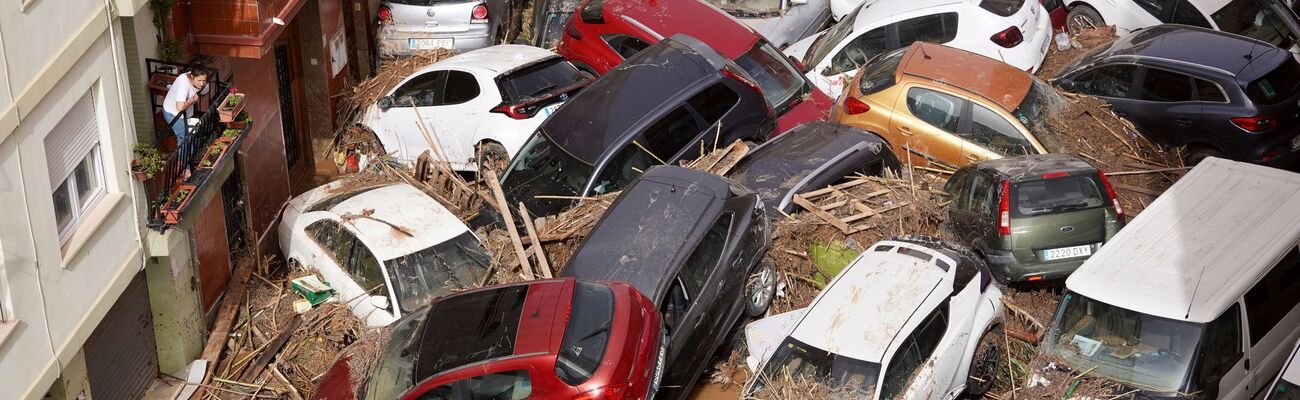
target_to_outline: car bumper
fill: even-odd
[[[1038,71],[1041,67],[1049,50],[1053,37],[1051,16],[1043,7],[1038,6],[1035,11],[1037,15],[1035,30],[1023,43],[1010,51],[1006,52],[1006,62],[1018,68],[1032,73]]]
[[[1044,280],[1052,280],[1064,278],[1068,276],[1087,260],[1087,257],[1053,262],[1042,262],[1031,264],[1025,264],[1017,261],[1010,252],[992,251],[985,251],[985,257],[989,267],[994,276],[999,282],[1008,283]]]
[[[462,52],[487,47],[491,45],[490,35],[486,26],[472,28],[468,31],[451,33],[445,32],[399,30],[382,26],[379,30],[379,46],[381,54],[391,56],[409,55],[415,52],[434,49],[415,49],[410,46],[413,39],[451,40],[451,47],[447,49]]]

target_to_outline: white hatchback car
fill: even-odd
[[[999,361],[997,346],[989,346],[978,358],[975,353],[979,343],[1002,313],[1001,290],[993,284],[988,268],[973,253],[927,236],[902,236],[878,242],[856,258],[830,282],[805,310],[787,313],[755,322],[746,327],[746,337],[756,374],[744,393],[748,396],[786,379],[809,378],[846,397],[873,399],[951,399],[965,391],[981,395],[989,386],[967,376],[977,376],[990,383]]]
[[[784,50],[785,54],[801,60],[808,78],[829,96],[838,99],[844,84],[856,74],[858,69],[875,56],[922,41],[942,44],[1000,60],[1022,70],[1033,71],[1041,67],[1052,37],[1051,18],[1038,0],[869,0],[827,30],[799,41]]]
[[[1077,32],[1081,27],[1115,25],[1117,33],[1121,35],[1140,29],[1165,23],[1173,23],[1203,27],[1259,39],[1295,53],[1300,52],[1296,42],[1300,35],[1300,21],[1283,0],[1075,0],[1067,2],[1069,8],[1066,26],[1072,32]]]
[[[426,194],[407,184],[354,185],[346,181],[336,181],[311,190],[291,200],[283,214],[278,233],[283,256],[292,264],[316,270],[320,277],[335,290],[335,300],[348,302],[351,312],[370,326],[383,326],[426,304],[434,297],[477,286],[486,272],[490,257],[476,235],[448,210]]]
[[[413,73],[368,109],[361,122],[378,136],[385,150],[399,160],[413,162],[423,152],[430,149],[429,142],[417,124],[417,112],[453,168],[462,171],[476,171],[479,160],[485,158],[505,164],[544,120],[571,95],[594,79],[553,52],[531,46],[499,45],[468,52],[437,62]]]

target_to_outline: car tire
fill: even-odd
[[[1081,4],[1073,7],[1068,11],[1066,23],[1067,28],[1070,34],[1077,35],[1083,28],[1093,28],[1105,26],[1106,24],[1103,18],[1095,9],[1090,6]]]
[[[758,271],[756,273],[749,276],[746,282],[746,314],[751,317],[758,317],[764,315],[770,307],[776,291],[777,281],[777,270],[774,263],[767,259],[763,259],[760,263]]]
[[[1207,146],[1198,146],[1190,148],[1188,153],[1185,159],[1185,163],[1190,166],[1194,166],[1209,157],[1213,157],[1226,158],[1223,152]]]
[[[505,147],[499,143],[490,141],[484,141],[475,146],[475,159],[478,169],[478,173],[480,177],[484,176],[486,171],[490,170],[499,176],[508,166],[510,159],[509,154]]]
[[[985,331],[977,343],[975,351],[972,357],[965,389],[968,398],[977,398],[982,396],[990,390],[994,383],[994,378],[999,370],[1003,353],[996,338],[1001,331],[1001,323],[996,323]]]

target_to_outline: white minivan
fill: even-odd
[[[1209,157],[1171,187],[1067,279],[1066,290],[1046,339],[1047,354],[1079,371],[1106,377],[1144,391],[1151,397],[1175,397],[1182,393],[1202,392],[1201,398],[1248,399],[1263,391],[1281,369],[1300,333],[1300,210],[1300,175],[1278,169]]]

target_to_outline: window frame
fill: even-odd
[[[952,134],[964,141],[970,143],[990,152],[1007,157],[1036,154],[1037,150],[1032,141],[1021,130],[1021,126],[1016,119],[1011,118],[998,111],[969,100],[966,111],[959,119],[959,125],[958,132]],[[1011,139],[1010,133],[1014,135],[1023,142],[1021,149],[1026,151],[1022,154],[1014,154],[1014,152],[1003,152],[1003,149],[995,148],[992,139],[987,144],[977,140],[975,133],[976,125],[976,107],[993,115],[994,120],[1005,124],[1011,129],[1006,133],[1000,132],[994,127],[983,124],[978,125],[991,131],[998,135]]]
[[[972,101],[964,97],[930,88],[925,86],[915,85],[908,87],[903,96],[904,106],[907,110],[908,114],[930,127],[951,135],[958,136],[957,132],[962,130],[964,124],[968,114]],[[943,96],[956,100],[959,104],[956,104],[954,125],[951,129],[937,125],[918,114],[914,105],[912,92],[918,92],[924,91]],[[964,141],[967,139],[958,137]]]
[[[635,36],[626,34],[607,34],[600,37],[607,47],[612,50],[624,60],[628,59],[646,49],[653,44]],[[645,45],[639,50],[630,54],[624,55],[621,49],[629,49],[628,43],[633,41]]]
[[[1215,81],[1194,76],[1192,76],[1193,86],[1194,101],[1217,104],[1231,104],[1231,99],[1222,85]],[[1219,101],[1202,99],[1197,83],[1198,82],[1204,82],[1208,83],[1216,88],[1222,96],[1223,100]]]
[[[1082,85],[1085,81],[1079,78],[1087,76],[1087,82],[1095,82],[1097,79],[1091,76],[1106,68],[1132,68],[1133,70],[1123,96],[1116,96],[1096,94],[1092,91],[1081,88],[1075,91],[1080,93],[1096,97],[1122,99],[1133,99],[1136,93],[1135,87],[1140,78],[1138,65],[1128,64],[1111,63],[1098,65],[1085,69],[1073,75],[1073,80]]]
[[[1251,347],[1255,346],[1294,310],[1300,307],[1300,278],[1289,281],[1281,278],[1300,276],[1300,248],[1293,242],[1281,257],[1274,261],[1269,269],[1242,297],[1245,310],[1245,320]],[[1279,300],[1290,303],[1283,309]],[[1287,298],[1288,294],[1295,298]],[[1262,309],[1274,311],[1259,311]]]
[[[445,96],[445,90],[448,79],[449,70],[433,70],[411,77],[394,88],[389,96],[393,99],[392,108],[411,108],[410,102],[401,102],[397,100],[404,94],[400,93],[409,85],[420,79],[430,76],[442,75],[441,84],[437,89],[432,88],[429,90],[435,90],[434,98],[432,100],[432,104],[426,105],[422,105],[417,101],[414,107],[431,107],[441,105]],[[416,98],[412,97],[413,101]]]
[[[1142,66],[1135,78],[1136,87],[1137,91],[1129,97],[1133,100],[1152,103],[1172,104],[1193,102],[1197,101],[1198,95],[1195,86],[1194,77],[1189,74],[1164,68],[1147,66]],[[1162,73],[1173,74],[1183,76],[1188,96],[1186,100],[1159,100],[1146,98],[1147,88],[1147,80],[1151,71],[1158,71]]]
[[[66,226],[59,228],[58,223],[58,208],[54,207],[55,226],[58,234],[60,245],[66,244],[68,240],[78,229],[86,216],[104,197],[107,193],[102,153],[102,142],[97,142],[91,149],[69,173],[59,181],[59,185],[52,187],[50,193],[53,206],[53,197],[61,188],[65,188],[70,208],[69,220]],[[79,169],[88,163],[93,166],[91,180],[96,184],[94,189],[83,199],[79,195],[76,176]]]
[[[454,70],[445,70],[446,76],[443,83],[443,87],[440,100],[433,106],[447,106],[465,104],[473,101],[479,98],[484,92],[483,88],[477,76],[472,73],[465,71],[453,69]],[[448,101],[450,91],[451,83],[455,75],[463,75],[464,81],[471,82],[475,89],[473,96],[462,99],[457,99],[458,101],[453,103]]]

